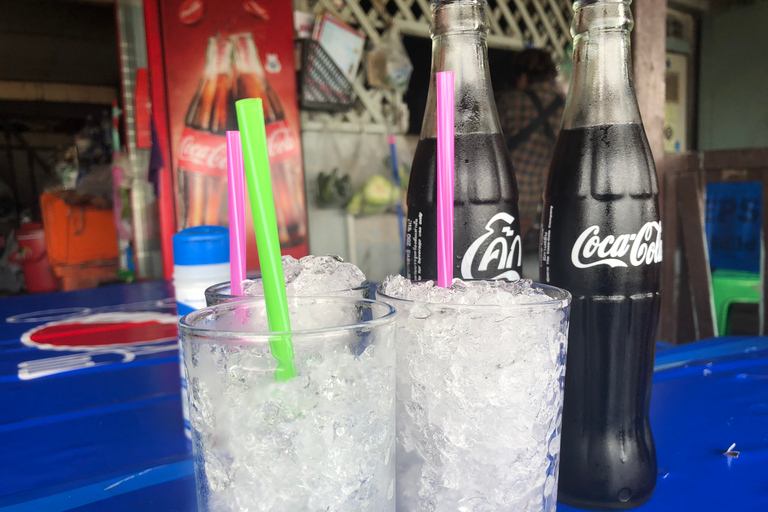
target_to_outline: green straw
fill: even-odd
[[[243,159],[256,237],[258,254],[260,263],[269,328],[271,332],[287,332],[291,330],[275,212],[262,102],[260,98],[240,100],[236,102],[236,110],[243,148]],[[279,363],[274,376],[277,381],[286,381],[295,377],[294,354],[290,334],[270,337],[271,352]]]

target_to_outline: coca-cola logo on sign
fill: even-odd
[[[254,0],[246,0],[243,4],[244,10],[255,17],[260,18],[268,22],[270,18],[269,12],[264,7],[260,5]]]
[[[571,255],[573,265],[578,268],[587,268],[602,265],[607,265],[613,268],[618,267],[638,266],[661,262],[662,256],[661,223],[653,221],[645,223],[636,234],[608,235],[601,239],[599,226],[595,225],[586,228],[579,236],[574,244]]]
[[[477,238],[469,247],[462,258],[461,269],[461,279],[476,279],[483,278],[516,280],[520,279],[519,273],[512,269],[516,266],[520,268],[522,256],[522,244],[520,235],[516,233],[513,226],[514,216],[504,212],[500,212],[493,216],[485,225],[486,233]],[[473,269],[477,269],[477,273],[488,273],[488,276],[473,275]],[[479,262],[474,261],[479,257]],[[488,241],[495,234],[493,239]]]
[[[296,142],[288,127],[283,127],[270,134],[267,141],[268,153],[271,157],[275,158],[287,153],[294,151],[296,147]]]
[[[179,19],[183,24],[191,25],[200,21],[203,15],[204,7],[202,0],[187,0],[179,7]]]
[[[190,134],[183,137],[180,146],[180,157],[186,161],[212,169],[226,170],[226,143],[218,143],[215,145],[209,145],[196,141],[194,134]]]

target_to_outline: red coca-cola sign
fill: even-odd
[[[307,254],[307,228],[295,72],[292,3],[284,0],[218,0],[214,3],[197,0],[164,0],[159,3],[162,30],[171,154],[174,177],[178,229],[200,224],[228,225],[225,131],[238,129],[234,105],[238,99],[255,97],[263,100],[268,151],[270,156],[278,231],[283,253],[299,257]],[[258,268],[255,240],[250,234],[247,241],[248,269]],[[249,225],[245,231],[252,234],[253,230]]]

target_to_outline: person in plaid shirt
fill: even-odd
[[[532,227],[536,219],[541,201],[548,171],[563,114],[564,98],[556,82],[556,68],[549,53],[541,50],[527,49],[520,54],[515,64],[516,88],[504,91],[497,95],[496,101],[502,129],[510,153],[519,191],[519,208],[522,236]]]

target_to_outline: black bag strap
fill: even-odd
[[[512,151],[529,138],[536,131],[541,127],[546,137],[555,143],[556,139],[554,131],[549,122],[549,117],[557,111],[564,102],[560,95],[556,95],[554,100],[544,109],[540,99],[534,91],[528,89],[524,91],[528,96],[539,114],[537,118],[532,121],[514,136],[508,138],[507,143],[508,151]]]

